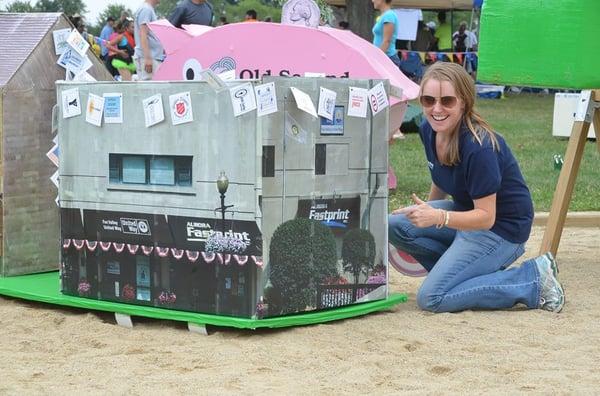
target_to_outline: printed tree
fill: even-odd
[[[374,267],[375,263],[376,245],[373,235],[368,230],[358,229],[352,229],[344,237],[342,247],[342,257],[344,270],[352,274],[354,278],[355,285],[359,283],[360,274],[367,276]]]
[[[270,306],[270,314],[295,312],[304,310],[309,306],[315,306],[316,302],[317,288],[326,278],[338,275],[337,266],[337,257],[335,239],[330,229],[318,221],[308,219],[298,218],[286,222],[280,225],[273,234],[269,250],[270,282],[275,290],[271,290],[269,294],[277,294],[280,312],[271,312]]]

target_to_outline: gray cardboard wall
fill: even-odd
[[[387,265],[387,182],[388,148],[387,135],[389,119],[389,113],[387,109],[372,117],[369,111],[367,118],[347,117],[348,87],[354,87],[370,89],[380,81],[319,78],[296,78],[264,77],[263,82],[275,81],[277,89],[278,112],[268,117],[259,118],[259,131],[262,135],[263,145],[275,145],[275,178],[262,178],[262,197],[264,260],[268,263],[268,246],[273,233],[279,224],[296,217],[299,199],[344,198],[359,195],[361,200],[361,227],[368,229],[374,236],[378,246],[376,261]],[[320,131],[320,120],[298,109],[290,89],[293,85],[310,95],[313,103],[318,104],[320,86],[337,92],[336,104],[344,107],[344,134],[340,136],[322,135]],[[326,171],[326,175],[315,175],[315,144],[327,144],[327,162],[345,162],[345,167],[335,168],[336,172]],[[284,133],[286,112],[308,133],[306,143],[299,142]],[[342,147],[336,152],[329,151],[332,146]],[[386,81],[385,88],[390,89]]]
[[[123,111],[125,122],[121,124],[107,124],[97,127],[86,122],[84,115],[63,121],[60,113],[59,143],[61,148],[60,169],[60,193],[61,207],[70,207],[119,211],[137,211],[140,206],[150,213],[187,216],[215,217],[214,209],[220,205],[215,182],[223,170],[231,181],[226,200],[237,203],[228,216],[232,215],[238,220],[254,220],[257,203],[255,186],[257,182],[257,144],[255,116],[251,113],[235,118],[233,114],[228,91],[217,93],[204,82],[94,83],[63,83],[58,84],[57,94],[72,87],[78,87],[81,101],[85,108],[89,92],[99,95],[110,92],[123,92]],[[111,186],[108,179],[109,163],[109,153],[169,155],[193,155],[193,183],[191,187]],[[191,93],[194,123],[173,126],[168,111],[169,95],[187,91]],[[165,121],[151,127],[145,128],[142,100],[159,92],[162,94],[163,105],[165,110]]]
[[[59,255],[56,247],[60,238],[58,209],[55,202],[58,191],[50,179],[56,168],[45,155],[53,146],[53,135],[51,130],[52,108],[56,104],[55,81],[64,79],[65,70],[57,65],[52,34],[52,30],[72,27],[64,15],[57,14],[56,22],[39,42],[5,86],[0,89],[2,133],[2,176],[3,246],[0,267],[0,276],[10,276],[55,270],[59,267]],[[113,80],[100,60],[88,50],[88,54],[93,66],[87,71],[98,80]]]

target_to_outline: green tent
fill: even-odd
[[[512,0],[484,0],[481,19],[478,79],[489,83],[498,84],[532,86],[553,88],[586,89],[600,88],[600,74],[597,69],[600,62],[600,0],[554,0],[534,1]]]

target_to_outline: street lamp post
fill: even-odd
[[[222,217],[222,231],[225,232],[225,213],[227,209],[232,207],[235,205],[225,205],[225,195],[228,189],[229,181],[225,173],[226,172],[222,172],[216,182],[218,191],[220,194],[221,206],[217,209],[221,211]]]
[[[225,195],[228,189],[229,181],[224,171],[222,171],[216,182],[218,191],[220,195],[221,205],[220,207],[214,210],[221,210],[222,218],[221,230],[224,236],[225,233],[225,213],[227,209],[232,207],[235,205],[225,205]],[[223,296],[227,295],[226,287],[222,289],[220,285],[217,289],[216,302],[216,309],[219,313],[223,307],[227,308],[228,302],[228,298],[224,298],[224,301],[220,301],[222,297],[221,292]],[[218,284],[221,285],[221,282],[226,281],[227,274],[232,270],[230,269],[223,268],[223,274],[222,271],[221,266],[216,266],[216,276],[218,280]]]

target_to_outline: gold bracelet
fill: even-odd
[[[439,209],[441,213],[441,218],[440,222],[436,224],[436,229],[441,229],[443,226],[445,215],[444,213],[445,211],[441,209]]]
[[[448,227],[449,222],[450,218],[450,216],[449,211],[445,211],[445,217],[444,226],[447,227]]]

